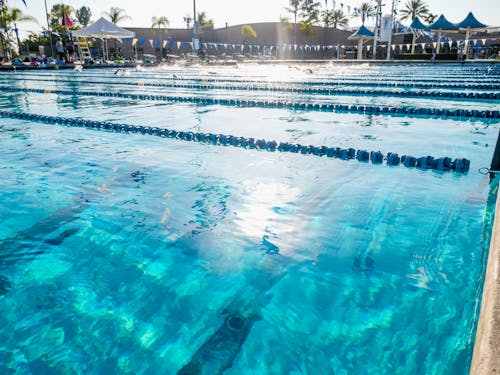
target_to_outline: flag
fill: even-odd
[[[62,15],[62,21],[61,25],[67,28],[72,27],[73,27],[73,23],[68,14],[64,12]]]

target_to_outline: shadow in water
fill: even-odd
[[[222,374],[232,366],[252,328],[253,324],[261,319],[261,311],[272,299],[271,289],[286,275],[289,264],[282,264],[284,258],[278,255],[266,255],[267,260],[265,269],[253,269],[244,274],[246,281],[245,290],[240,293],[232,300],[227,303],[221,314],[225,320],[210,338],[198,349],[189,362],[177,373],[181,375],[191,375],[208,373],[213,374]]]
[[[260,318],[256,315],[252,315],[247,317],[237,314],[227,314],[223,323],[219,328],[204,344],[195,354],[189,363],[182,368],[178,373],[180,375],[189,375],[200,374],[209,369],[210,373],[215,374],[223,374],[225,370],[231,368],[234,360],[240,351],[242,346],[248,335],[254,322]]]
[[[70,237],[77,233],[79,229],[75,227],[67,229],[60,233],[57,233],[61,226],[66,225],[78,219],[88,205],[82,198],[72,205],[61,208],[48,217],[36,223],[31,227],[17,233],[12,237],[0,241],[0,270],[5,269],[9,266],[20,261],[33,260],[36,256],[45,253],[44,246],[56,246],[62,244],[66,238]],[[0,275],[0,296],[6,294],[11,287],[11,284],[5,276]]]

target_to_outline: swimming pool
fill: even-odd
[[[49,71],[1,73],[0,111],[71,119],[63,126],[25,118],[0,118],[1,223],[0,286],[0,370],[9,373],[58,373],[350,374],[385,373],[466,374],[469,370],[489,242],[497,183],[477,171],[489,165],[498,132],[498,119],[474,117],[353,111],[351,106],[496,111],[499,100],[482,95],[500,93],[499,67],[486,65],[388,65],[259,66],[174,68],[137,71]],[[138,134],[125,134],[76,126],[79,119],[207,134],[223,134],[307,145],[362,149],[418,156],[465,158],[472,162],[468,174],[382,165],[301,153],[271,152]],[[262,101],[317,105],[333,103],[350,107],[344,111],[294,106],[276,107]],[[260,105],[220,104],[219,99],[257,101]],[[480,93],[482,98],[454,98],[453,92]],[[384,91],[376,95],[364,94],[365,89]],[[181,98],[200,98],[199,102],[184,102]]]

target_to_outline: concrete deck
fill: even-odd
[[[495,218],[493,227],[484,286],[482,299],[480,316],[477,329],[473,356],[470,374],[473,375],[500,374],[500,193],[497,197],[495,213]]]
[[[330,63],[343,65],[356,64],[423,64],[483,64],[487,63],[492,64],[500,64],[500,60],[485,60],[467,60],[463,61],[449,60],[438,60],[434,61],[426,60],[376,60],[330,59],[324,60],[269,60],[219,61],[206,62],[205,65],[225,65],[248,64],[332,64]],[[50,64],[43,68],[34,66],[27,64],[18,65],[4,64],[0,66],[0,71],[25,70],[39,71],[63,69],[74,69],[76,64]],[[86,64],[80,65],[85,69],[114,68],[131,68],[137,65],[133,63],[126,63],[122,64]],[[185,60],[179,60],[178,66],[184,66]],[[146,67],[151,65],[142,65]]]
[[[23,70],[42,71],[47,70],[70,69],[76,69],[74,68],[80,64],[50,64],[44,67],[38,67],[27,64],[17,65],[7,64],[0,65],[0,71],[14,71]],[[86,69],[105,68],[128,68],[135,67],[135,64],[99,64],[82,64],[81,66]]]

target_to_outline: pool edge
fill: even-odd
[[[488,258],[482,298],[480,314],[477,329],[470,374],[473,375],[478,375],[500,373],[500,193],[497,197],[495,212],[495,217],[493,226]]]

